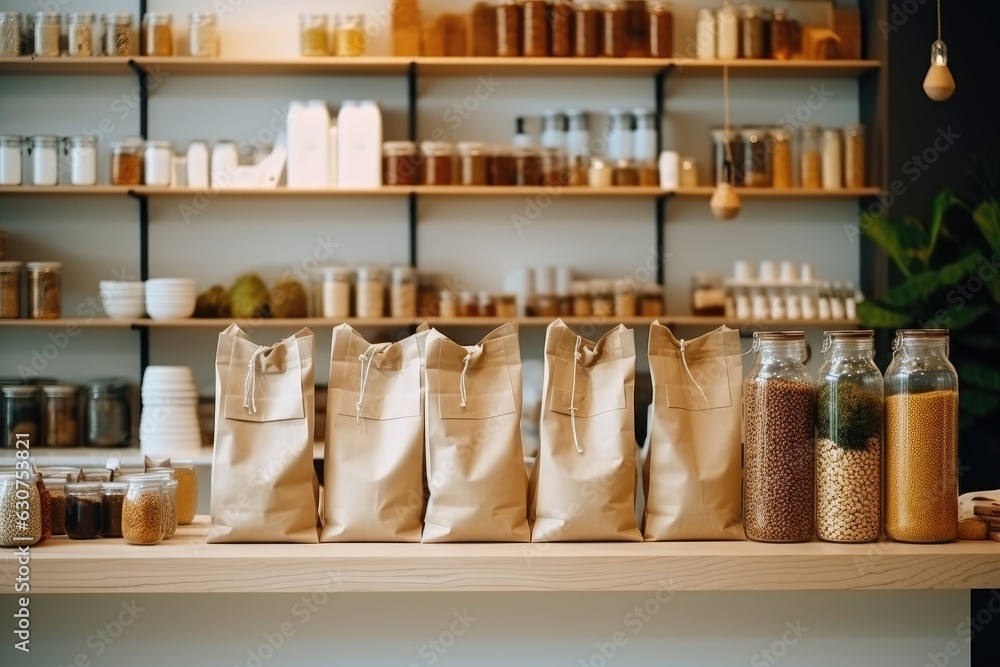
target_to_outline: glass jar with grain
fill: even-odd
[[[822,139],[822,184],[824,189],[831,190],[843,188],[843,161],[842,156],[843,152],[841,130],[831,128],[823,130]]]
[[[479,308],[479,302],[476,294],[469,290],[462,290],[458,296],[458,316],[463,318],[470,317],[477,317],[480,315]]]
[[[357,267],[356,298],[356,317],[361,318],[379,318],[385,315],[385,269],[376,265],[363,265]]]
[[[423,156],[422,170],[423,174],[422,183],[426,185],[436,186],[451,185],[455,184],[454,171],[454,145],[448,142],[426,141],[420,145]]]
[[[628,318],[637,316],[637,285],[633,280],[627,279],[622,279],[615,282],[615,293],[614,298],[615,300],[614,313],[617,318]]]
[[[605,57],[623,57],[627,54],[628,42],[628,14],[625,8],[616,2],[609,2],[603,8],[601,13],[602,19],[602,43],[601,54]]]
[[[419,184],[420,164],[416,143],[409,141],[388,141],[383,143],[383,184],[394,186],[410,186]]]
[[[317,271],[316,285],[314,287],[315,301],[314,312],[320,317],[341,320],[350,317],[352,284],[354,276],[354,270],[346,266],[332,265],[319,267]]]
[[[822,164],[821,142],[822,132],[818,126],[802,126],[800,135],[801,187],[807,189],[821,189],[823,185],[822,173],[823,169]]]
[[[397,265],[390,268],[390,306],[391,316],[397,318],[408,318],[417,316],[417,272],[413,267],[406,265]]]
[[[143,162],[143,142],[138,139],[129,139],[111,143],[111,184],[127,186],[142,184],[143,172],[142,168]]]
[[[742,39],[740,57],[754,59],[762,59],[768,56],[766,33],[767,24],[764,10],[759,7],[748,5],[743,8],[742,15],[741,35]]]
[[[5,58],[9,58],[18,57],[22,54],[21,49],[21,14],[18,12],[0,12],[0,57]]]
[[[85,445],[95,447],[123,447],[131,444],[131,386],[127,380],[115,378],[93,380],[85,386]]]
[[[576,57],[596,57],[602,54],[602,13],[599,8],[587,2],[583,2],[576,7],[574,26],[574,39],[575,45],[574,52]]]
[[[727,158],[731,156],[731,160],[729,177],[732,185],[738,187],[744,185],[744,155],[743,150],[744,146],[738,131],[733,129],[726,131],[722,129],[716,129],[711,132],[713,143],[713,151],[714,157],[712,179],[713,185],[724,181],[726,176],[725,166]]]
[[[220,43],[217,14],[210,12],[191,12],[189,16],[189,54],[193,57],[207,57],[212,58],[219,57]]]
[[[439,298],[438,314],[442,319],[453,319],[459,317],[459,307],[458,298],[454,291],[445,287],[440,293]]]
[[[110,538],[122,538],[122,515],[125,497],[128,487],[128,482],[115,482],[104,482],[100,483],[102,513],[102,522],[101,537]]]
[[[592,305],[592,315],[599,318],[609,318],[614,316],[615,312],[615,299],[614,284],[613,280],[599,279],[590,280],[590,285]]]
[[[570,57],[574,55],[574,8],[571,0],[557,0],[551,6],[551,55],[555,57]]]
[[[546,0],[525,0],[523,4],[523,55],[527,57],[546,57],[550,55],[550,43],[549,22],[547,17],[548,7]]]
[[[140,43],[140,51],[142,55],[155,56],[172,56],[174,52],[172,21],[172,15],[164,12],[147,12],[143,17],[141,22],[142,36]]]
[[[21,547],[33,545],[41,539],[42,531],[41,502],[37,486],[31,483],[26,486],[20,472],[0,472],[0,547]],[[27,510],[22,508],[26,499]]]
[[[82,413],[81,409],[79,387],[72,385],[47,385],[42,387],[43,395],[43,444],[50,447],[75,447],[80,445],[81,427],[80,417]]]
[[[26,266],[28,282],[28,317],[32,319],[57,319],[61,317],[62,309],[61,262],[28,262]]]
[[[673,15],[669,5],[661,2],[654,2],[649,6],[648,13],[649,26],[648,31],[649,46],[648,55],[654,58],[668,58],[673,57]]]
[[[54,12],[35,12],[34,17],[34,57],[58,57],[60,53],[61,14]]]
[[[41,443],[42,425],[42,417],[41,390],[40,386],[24,385],[7,385],[0,388],[2,403],[0,411],[4,431],[1,445],[6,448],[16,448],[18,440],[26,440],[33,444]]]
[[[311,57],[325,56],[329,54],[328,35],[328,15],[321,13],[301,13],[300,18],[300,52],[302,56]]]
[[[662,285],[654,283],[647,283],[642,285],[639,291],[638,314],[644,317],[661,317],[664,313],[664,291]]]
[[[761,128],[747,128],[742,131],[744,164],[743,169],[743,182],[746,187],[771,187],[771,155],[769,149],[769,132]]]
[[[0,261],[0,319],[18,319],[21,315],[21,279],[23,263],[15,261]]]
[[[560,148],[541,148],[542,174],[542,184],[549,187],[560,187],[568,184],[568,176],[566,155],[564,150]]]
[[[522,28],[523,20],[523,9],[521,4],[515,0],[507,0],[496,7],[497,19],[497,56],[504,57],[517,57],[523,55],[523,32]]]
[[[198,495],[199,489],[198,484],[197,469],[193,461],[183,460],[172,460],[171,465],[178,483],[177,496],[177,520],[179,525],[190,525],[197,514]]]
[[[52,476],[48,474],[43,474],[43,481],[51,497],[50,510],[50,516],[51,530],[53,535],[66,535],[65,519],[66,515],[65,494],[65,487],[67,483],[67,478],[65,474]]]
[[[783,8],[775,8],[770,26],[770,57],[774,59],[785,60],[791,58],[791,26],[788,16],[787,10]]]
[[[335,20],[335,29],[333,55],[345,57],[358,57],[364,55],[366,44],[366,37],[363,14],[338,14]]]
[[[459,181],[462,186],[484,186],[490,184],[490,161],[489,146],[481,142],[459,142],[457,146],[460,164],[460,176]]]
[[[92,12],[71,12],[66,15],[67,29],[67,56],[72,57],[89,57],[94,55],[94,36],[93,27],[96,15]]]
[[[791,144],[792,136],[790,131],[784,128],[776,128],[771,131],[771,159],[772,187],[776,189],[788,189],[792,187],[792,149]]]
[[[104,26],[103,45],[103,53],[108,56],[124,57],[132,54],[132,17],[130,13],[114,12],[102,14],[102,22]]]
[[[744,448],[744,524],[747,536],[751,540],[767,542],[803,542],[812,539],[815,522],[815,424],[814,419],[815,397],[812,379],[804,363],[808,349],[803,331],[789,332],[755,332],[753,347],[755,358],[744,384],[745,443]]]
[[[22,148],[24,141],[22,135],[0,134],[0,185],[22,185]]]
[[[440,315],[440,289],[441,279],[437,274],[418,273],[418,281],[417,314],[421,317],[436,317]]]
[[[898,330],[893,345],[893,358],[885,374],[885,503],[885,528],[887,537],[900,542],[930,543],[951,541],[957,537],[959,384],[957,372],[949,360],[949,331],[940,329]]]
[[[517,295],[510,293],[503,293],[495,295],[496,313],[496,317],[508,318],[512,319],[517,317]]]
[[[863,188],[866,184],[866,153],[865,126],[858,124],[847,125],[843,130],[845,186],[849,188]]]
[[[148,545],[159,543],[164,538],[164,524],[163,519],[166,514],[161,480],[157,478],[130,479],[123,504],[122,515],[122,535],[129,544]]]

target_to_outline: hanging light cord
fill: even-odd
[[[735,167],[733,160],[729,138],[730,113],[729,104],[729,85],[728,66],[724,66],[723,73],[724,91],[724,144],[725,158],[729,165],[729,172],[727,181],[731,183]]]
[[[937,0],[937,40],[942,42],[941,19],[941,1]]]

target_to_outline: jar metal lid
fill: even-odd
[[[950,334],[950,330],[946,329],[901,329],[897,331],[897,335],[903,339],[927,339],[948,338]]]
[[[128,483],[115,481],[116,482],[103,482],[99,483],[101,492],[105,493],[124,494],[128,487]]]
[[[46,396],[59,397],[75,397],[78,393],[79,387],[75,385],[62,384],[64,385],[47,385],[42,387],[43,392]]]
[[[454,151],[453,143],[445,142],[425,141],[420,144],[421,149],[425,154],[432,155],[451,155]]]
[[[22,135],[12,134],[0,134],[0,142],[15,142],[20,143],[24,141]]]
[[[66,493],[99,493],[102,482],[67,482],[66,487]]]
[[[849,340],[870,339],[874,337],[874,330],[838,330],[834,331],[824,331],[824,336],[836,340]]]
[[[90,23],[94,22],[96,16],[94,12],[71,12],[66,14],[67,22],[86,23]]]
[[[37,12],[33,15],[36,23],[59,23],[61,20],[61,14],[56,12]]]
[[[32,272],[45,271],[58,271],[62,268],[63,264],[62,262],[50,261],[37,261],[35,262],[27,262],[26,265],[27,270]]]
[[[754,339],[759,341],[778,342],[796,342],[805,340],[805,331],[789,331],[769,332],[755,331],[753,334]]]
[[[408,265],[396,265],[391,268],[391,276],[393,282],[398,282],[411,281],[415,280],[417,272],[415,268]]]
[[[94,135],[74,135],[65,137],[62,140],[66,143],[76,144],[77,143],[90,143],[97,144],[100,138]]]
[[[20,21],[22,15],[18,12],[0,12],[0,21],[13,20]]]
[[[3,386],[0,390],[4,396],[31,396],[40,393],[42,387],[33,385],[10,385],[6,386]]]
[[[23,267],[23,263],[19,261],[8,261],[0,261],[0,272],[7,272],[18,271]]]
[[[30,139],[34,143],[43,143],[58,142],[60,138],[58,135],[44,134],[39,134],[37,135],[32,135]]]
[[[383,143],[383,154],[406,153],[411,153],[415,154],[417,149],[416,143],[411,141],[388,141]]]
[[[483,155],[489,152],[490,146],[487,142],[459,142],[456,146],[459,153],[465,156]]]
[[[122,12],[110,12],[102,14],[102,21],[106,23],[121,24],[131,24],[132,20],[132,16],[130,13]]]
[[[612,280],[604,279],[592,279],[589,284],[592,293],[598,294],[609,293],[613,292],[614,287],[614,283]]]
[[[114,393],[118,393],[127,392],[130,387],[130,382],[122,378],[105,378],[101,379],[96,379],[91,381],[86,385],[89,391],[95,394]]]

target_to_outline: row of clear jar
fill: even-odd
[[[326,13],[302,13],[300,17],[300,47],[301,55],[309,57],[332,55],[346,57],[356,57],[364,55],[367,41],[366,27],[363,14],[335,14],[332,36],[329,27],[329,19]]]
[[[772,10],[750,5],[739,8],[728,3],[718,10],[705,8],[699,10],[695,28],[695,56],[700,59],[734,59],[741,58],[764,59],[790,59],[792,55],[801,52],[802,30],[798,22],[790,19],[786,9],[778,8]]]
[[[70,539],[123,538],[130,544],[147,545],[173,538],[178,525],[178,482],[172,469],[157,469],[156,472],[116,477],[114,482],[66,482],[62,485],[55,483],[52,488],[62,487],[64,498],[64,532]],[[53,502],[60,501],[53,493]],[[57,527],[53,521],[54,534]]]
[[[822,189],[861,188],[866,186],[866,150],[865,127],[857,123],[841,128],[821,128],[814,126],[802,126],[795,146],[793,131],[785,128],[745,128],[740,131],[730,130],[728,135],[721,129],[712,130],[714,159],[713,164],[713,183],[724,179],[727,146],[732,160],[732,183],[737,186],[787,189],[797,186],[809,189]],[[796,150],[799,166],[797,174],[793,167]]]
[[[105,31],[99,41],[94,26],[97,15],[92,12],[74,12],[63,14],[52,12],[26,13],[23,24],[21,14],[14,12],[0,12],[0,57],[16,57],[22,55],[32,55],[36,57],[58,57],[63,54],[70,57],[88,57],[102,54],[121,57],[133,55],[132,14],[117,12],[101,14],[100,19]],[[172,56],[175,52],[172,14],[148,11],[143,17],[141,25],[140,54],[154,56]],[[219,37],[217,14],[196,12],[189,14],[188,53],[196,57],[216,57],[219,53]]]
[[[884,528],[886,536],[896,541],[926,543],[951,541],[958,536],[958,375],[948,359],[948,330],[899,330],[893,347],[894,355],[884,377],[874,363],[874,333],[870,331],[826,332],[825,357],[815,386],[804,364],[807,352],[804,332],[757,332],[754,338],[755,361],[745,381],[744,519],[747,536],[752,540],[775,542],[807,541],[815,534],[825,541],[864,542],[877,540]]]
[[[62,137],[55,135],[34,135],[29,138],[18,135],[6,134],[0,136],[0,184],[5,186],[20,185],[27,180],[25,172],[24,147],[31,167],[31,180],[34,185],[45,186],[57,185],[60,181],[70,185],[95,185],[97,181],[97,137],[89,135]]]
[[[311,311],[320,317],[341,319],[351,317],[367,318],[394,317],[413,317],[417,315],[418,282],[416,270],[410,266],[398,265],[387,269],[374,265],[363,265],[356,268],[341,266],[325,266],[318,269],[312,292],[313,305]]]
[[[62,313],[62,285],[61,276],[62,262],[29,262],[25,265],[20,261],[0,260],[0,319],[19,319],[23,315],[30,319],[59,319]],[[27,284],[26,309],[22,312],[22,282]],[[22,281],[22,276],[26,272],[27,281]]]

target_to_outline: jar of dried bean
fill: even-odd
[[[384,185],[403,186],[410,186],[419,184],[420,166],[420,161],[418,157],[416,143],[409,141],[388,141],[383,144],[383,181]]]
[[[123,506],[122,515],[122,535],[130,544],[145,545],[155,544],[161,541],[164,535],[163,519],[165,514],[164,499],[162,491],[162,480],[155,478],[130,479]]]
[[[898,330],[893,346],[893,358],[885,374],[885,429],[886,441],[885,494],[886,536],[893,540],[922,543],[947,542],[957,537],[958,405],[958,375],[949,360],[949,334],[947,330]]]
[[[574,52],[576,57],[598,57],[602,51],[602,15],[600,9],[591,4],[584,2],[577,6],[575,13],[575,22],[574,39],[575,45]]]
[[[338,14],[335,20],[335,33],[333,55],[351,57],[356,57],[364,55],[366,44],[366,37],[363,14]]]
[[[447,142],[426,141],[421,144],[421,150],[423,154],[423,163],[422,167],[423,175],[422,181],[424,185],[432,185],[436,186],[451,185],[455,182],[453,171],[454,153],[454,148],[452,144]]]
[[[852,188],[864,188],[866,183],[866,165],[865,126],[857,124],[846,126],[843,130],[845,187]]]
[[[574,9],[571,0],[557,0],[551,6],[551,55],[555,57],[570,57],[574,55]]]
[[[111,143],[111,184],[127,186],[138,185],[142,184],[143,142],[135,138]]]
[[[823,172],[821,146],[822,130],[815,126],[802,126],[801,131],[800,156],[801,164],[801,187],[808,189],[819,189],[823,187],[822,170]]]
[[[219,57],[219,44],[218,19],[216,14],[211,12],[191,12],[189,16],[189,54],[194,57]]]
[[[628,20],[628,14],[625,8],[615,2],[610,2],[603,7],[602,14],[602,46],[601,55],[608,57],[623,57],[627,54],[628,38],[627,24]]]
[[[17,57],[21,55],[21,14],[17,12],[0,12],[0,57],[7,58]]]
[[[545,57],[550,55],[549,24],[547,17],[548,6],[546,0],[526,0],[523,4],[523,26],[524,30],[523,41],[523,55],[527,57]]]
[[[783,8],[775,8],[773,11],[773,17],[770,26],[770,57],[774,59],[786,60],[791,57],[791,26],[788,16],[787,10]]]
[[[0,261],[0,319],[19,319],[21,314],[21,276],[23,263],[15,261]]]
[[[172,56],[174,52],[173,43],[172,15],[164,12],[148,12],[143,16],[141,25],[142,31],[142,38],[140,42],[141,54],[155,56]]]
[[[639,315],[646,317],[661,317],[664,313],[664,291],[662,285],[654,283],[646,283],[640,288],[638,306]]]
[[[812,379],[804,364],[807,352],[804,331],[791,332],[754,332],[755,359],[744,384],[745,418],[744,474],[744,519],[746,534],[752,540],[768,542],[798,542],[811,540],[814,532],[815,431],[814,414],[815,397]]]
[[[60,53],[60,32],[61,14],[53,12],[35,12],[34,17],[34,57],[58,57]]]
[[[43,423],[44,445],[52,447],[72,447],[79,446],[81,433],[80,418],[81,413],[79,388],[74,385],[47,385],[42,387],[43,397]]]
[[[655,2],[649,6],[648,12],[649,26],[648,33],[649,41],[648,56],[655,58],[669,58],[673,56],[673,16],[669,5],[659,2]]]
[[[26,470],[16,472],[0,473],[0,547],[16,547],[33,545],[41,539],[42,531],[41,503],[37,486],[26,479]]]
[[[38,544],[42,543],[51,537],[53,533],[51,512],[52,500],[52,495],[44,482],[40,473],[32,473],[39,495],[40,506],[39,506],[42,525],[42,532]]]
[[[104,24],[103,51],[105,55],[122,57],[132,55],[132,14],[112,12],[102,15],[102,23]]]
[[[41,444],[42,422],[41,387],[28,385],[7,385],[0,388],[2,396],[2,422],[4,429],[2,447],[17,448],[17,440],[26,440],[32,445]]]
[[[174,469],[166,468],[154,468],[143,474],[129,477],[127,481],[131,482],[136,479],[158,479],[161,483],[160,488],[162,496],[163,506],[162,524],[164,541],[171,539],[176,532],[178,524],[178,490],[179,486]]]
[[[128,482],[117,481],[115,482],[104,482],[100,484],[101,493],[102,523],[101,536],[108,538],[122,538],[122,516],[125,497],[128,487]]]
[[[71,57],[89,57],[94,55],[94,48],[93,25],[95,21],[95,14],[91,12],[72,12],[67,14],[67,55]]]
[[[501,57],[514,57],[521,56],[523,52],[522,35],[523,10],[521,4],[515,0],[508,0],[496,7],[497,17],[497,55]]]
[[[57,319],[61,317],[62,294],[61,279],[62,262],[29,262],[26,264],[28,283],[28,317],[32,319]]]
[[[878,539],[881,531],[881,470],[883,427],[883,382],[881,373],[874,362],[874,331],[825,331],[824,362],[818,371],[817,386],[816,504],[816,531],[820,539],[838,542],[866,542]]]
[[[99,482],[77,482],[66,484],[65,494],[66,512],[65,520],[66,534],[71,539],[92,539],[100,536],[103,526],[103,512],[100,486]]]
[[[460,161],[460,184],[467,186],[484,186],[490,183],[490,161],[489,148],[486,144],[478,142],[461,142],[457,145]]]

